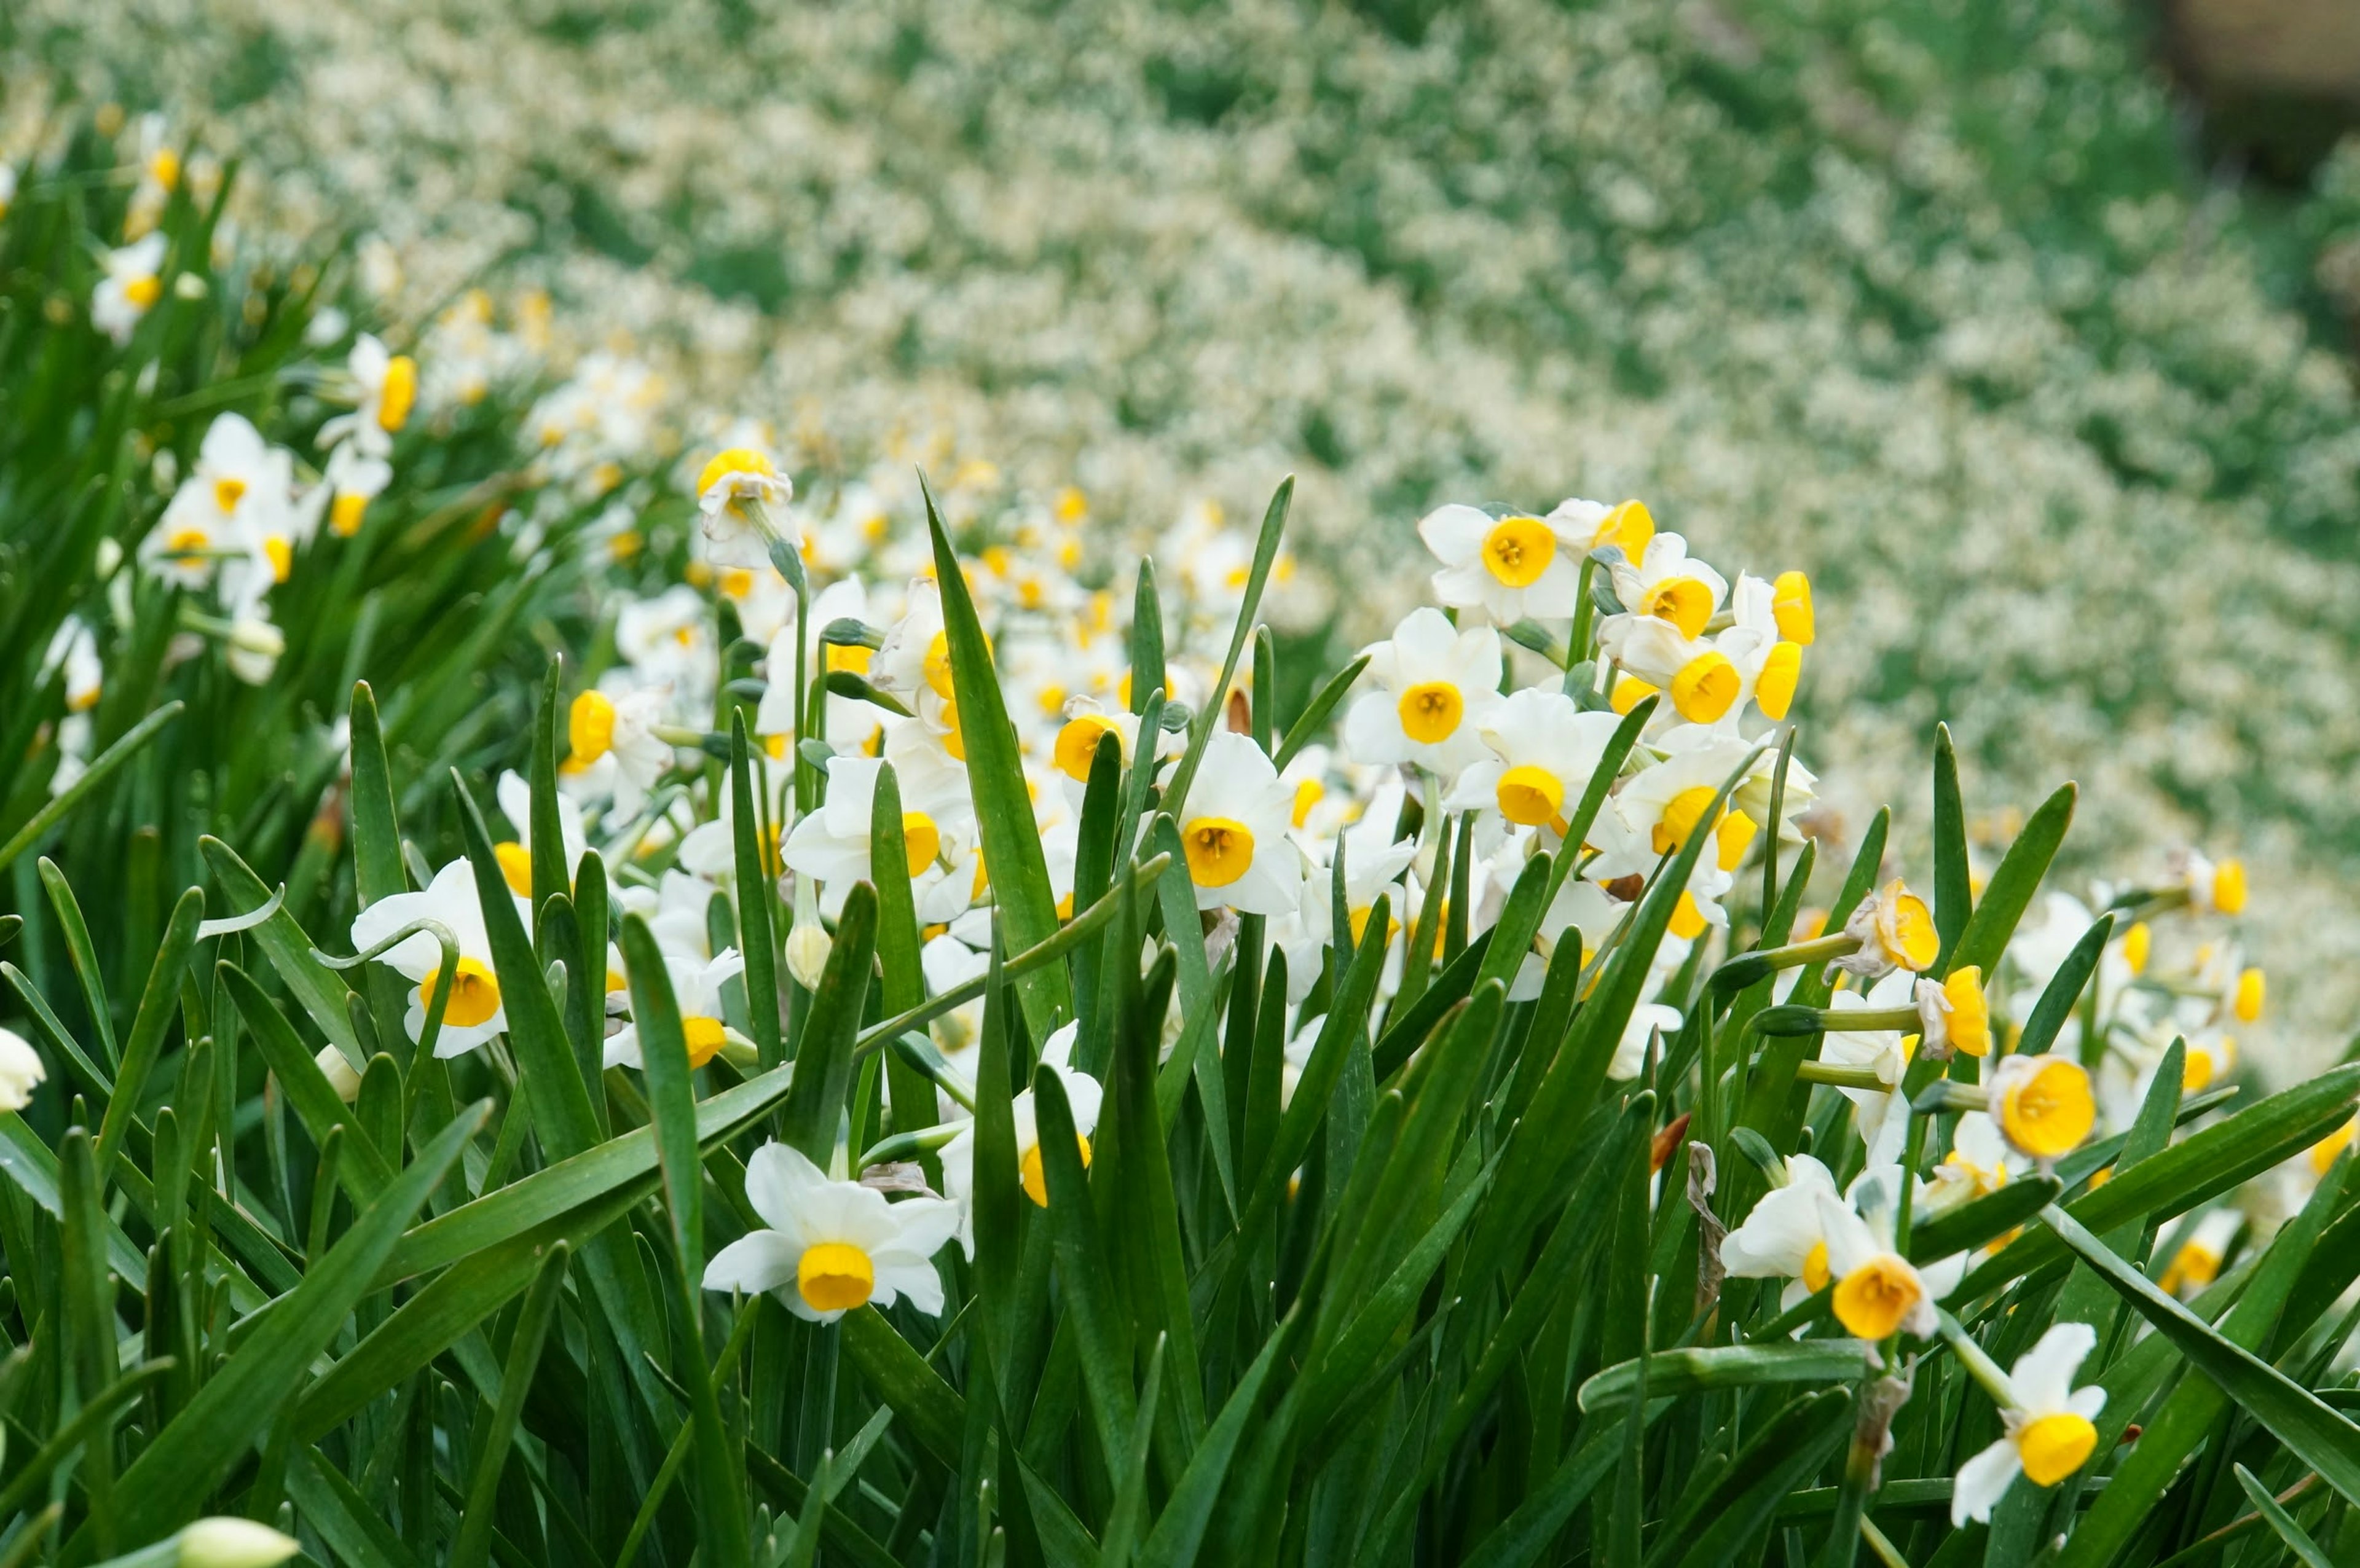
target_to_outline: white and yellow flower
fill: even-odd
[[[1200,909],[1227,907],[1243,913],[1282,916],[1295,909],[1303,889],[1302,858],[1290,835],[1293,791],[1280,780],[1273,762],[1249,736],[1218,729],[1210,736],[1179,823],[1180,843]]]
[[[2081,1062],[2056,1053],[2003,1056],[1992,1071],[1988,1083],[1991,1114],[2011,1147],[2043,1167],[2084,1143],[2095,1126],[2096,1104],[2090,1075]]]
[[[1912,999],[1919,1016],[1925,1054],[1933,1060],[1947,1060],[1957,1051],[1980,1059],[1990,1054],[1993,1043],[1989,1002],[1983,987],[1981,966],[1968,965],[1956,969],[1939,982],[1922,975],[1915,981]]]
[[[1902,1255],[1892,1236],[1893,1184],[1903,1178],[1897,1169],[1881,1172],[1874,1168],[1852,1186],[1852,1207],[1822,1192],[1817,1196],[1826,1241],[1829,1278],[1833,1281],[1832,1308],[1837,1320],[1852,1334],[1874,1344],[1903,1332],[1920,1339],[1931,1336],[1939,1326],[1937,1304],[1962,1278],[1966,1259],[1962,1254],[1920,1269]]]
[[[103,277],[94,289],[91,304],[92,325],[110,337],[118,347],[127,344],[139,321],[160,299],[164,289],[160,274],[166,252],[166,239],[161,234],[148,234],[129,245],[109,252],[102,260]]]
[[[1072,1067],[1071,1057],[1078,1034],[1078,1022],[1070,1022],[1052,1033],[1043,1046],[1039,1062],[1055,1072],[1067,1101],[1076,1132],[1080,1161],[1086,1169],[1091,1160],[1090,1136],[1095,1130],[1102,1108],[1103,1088],[1096,1078]],[[1049,1196],[1039,1132],[1034,1091],[1030,1086],[1014,1095],[1011,1105],[1020,1186],[1034,1204],[1046,1207]],[[972,1120],[943,1148],[940,1154],[945,1193],[961,1207],[958,1240],[970,1258],[973,1251],[975,1128]]]
[[[297,530],[291,501],[292,457],[284,450],[272,447],[243,415],[224,412],[209,424],[195,463],[176,490],[158,522],[141,540],[137,553],[143,565],[164,579],[187,588],[203,588],[224,575],[238,580],[223,583],[225,593],[254,597],[288,573]]]
[[[1954,1528],[1971,1520],[1987,1522],[1994,1508],[2019,1474],[2046,1488],[2081,1470],[2095,1450],[2098,1436],[2093,1421],[2107,1401],[2104,1389],[2098,1387],[2072,1388],[2073,1377],[2096,1343],[2095,1330],[2081,1323],[2060,1323],[2049,1328],[2038,1342],[2016,1361],[2006,1376],[2011,1399],[2000,1410],[2005,1434],[1965,1462],[1955,1480],[1950,1512]]]
[[[501,811],[516,832],[516,838],[497,843],[495,849],[503,875],[513,893],[529,898],[531,892],[531,785],[523,776],[511,769],[503,771],[496,785],[496,798]],[[560,793],[557,803],[563,856],[570,887],[588,845],[580,804]]]
[[[1503,668],[1500,637],[1491,626],[1458,629],[1437,610],[1426,606],[1414,612],[1396,626],[1393,638],[1369,646],[1368,674],[1380,689],[1357,698],[1347,714],[1343,733],[1346,750],[1359,762],[1377,764],[1413,763],[1436,775],[1449,777],[1487,755],[1480,732],[1494,721],[1502,702],[1497,690]]]
[[[902,809],[901,835],[920,920],[927,924],[945,921],[965,911],[974,898],[975,819],[961,771],[902,766],[902,758],[893,759]],[[836,909],[854,883],[871,878],[872,815],[880,757],[837,756],[829,762],[825,802],[796,822],[781,849],[786,867],[820,881],[826,907]]]
[[[1511,693],[1479,729],[1480,737],[1492,756],[1467,765],[1444,803],[1448,811],[1495,810],[1512,824],[1565,833],[1568,814],[1577,807],[1620,723],[1612,713],[1582,713],[1571,699],[1556,691],[1532,687]]]
[[[356,952],[366,950],[416,921],[434,921],[449,932],[456,946],[456,961],[435,1056],[448,1059],[477,1048],[506,1029],[507,1018],[471,864],[462,858],[442,867],[425,890],[388,896],[368,906],[355,920],[350,935]],[[412,1041],[420,1040],[444,956],[436,935],[421,931],[394,944],[379,959],[413,983],[404,1024]],[[530,931],[531,918],[528,902],[510,894],[524,929]]]
[[[664,965],[683,1026],[690,1068],[701,1068],[734,1041],[751,1047],[726,1023],[722,990],[727,982],[744,974],[744,958],[732,947],[708,959],[692,953],[664,953]],[[628,1022],[605,1039],[604,1066],[643,1069],[644,1062],[636,1022]]]
[[[2217,862],[2191,850],[2180,858],[2180,877],[2192,907],[2200,912],[2235,916],[2244,911],[2248,894],[2245,868],[2242,859],[2229,858]]]
[[[2192,1297],[2215,1281],[2231,1247],[2245,1224],[2245,1216],[2234,1208],[2220,1207],[2206,1211],[2173,1253],[2158,1279],[2159,1290],[2184,1298]],[[2337,1153],[2349,1140],[2348,1124],[2344,1138],[2335,1145]],[[2327,1162],[2313,1161],[2322,1174],[2332,1161],[2332,1155]]]
[[[1917,975],[1931,967],[1939,955],[1940,941],[1928,904],[1896,879],[1858,907],[1847,921],[1843,933],[1861,943],[1856,952],[1835,960],[1831,968],[1874,982],[1902,969]]]
[[[1808,1154],[1796,1154],[1784,1159],[1784,1181],[1759,1199],[1744,1221],[1723,1237],[1721,1255],[1725,1272],[1737,1278],[1782,1279],[1788,1282],[1782,1292],[1781,1309],[1787,1310],[1832,1283],[1822,1201],[1838,1202],[1838,1188],[1826,1165]]]
[[[890,1203],[883,1192],[852,1181],[832,1180],[799,1150],[773,1141],[756,1150],[747,1165],[747,1200],[765,1224],[716,1254],[703,1277],[705,1290],[753,1294],[770,1290],[796,1317],[828,1323],[868,1303],[886,1308],[905,1298],[918,1312],[937,1316],[944,1307],[944,1288],[932,1258],[958,1226],[959,1206],[943,1198],[914,1197]]]
[[[569,708],[567,730],[569,757],[560,767],[560,789],[585,802],[611,799],[620,812],[634,812],[673,761],[674,748],[657,733],[666,713],[663,693],[643,687],[626,670],[609,670],[595,687],[576,695]]]
[[[780,473],[768,454],[753,447],[727,447],[710,459],[698,474],[694,487],[708,558],[714,565],[755,568],[770,564],[769,534],[748,508],[748,502],[763,508],[784,508],[793,495],[792,482]],[[776,530],[780,520],[772,517],[770,528]]]
[[[1677,533],[1658,533],[1647,541],[1638,560],[1617,563],[1611,572],[1616,595],[1628,614],[1668,624],[1688,643],[1701,639],[1728,595],[1728,583],[1716,570],[1688,554],[1686,539]]]
[[[1919,1213],[1936,1214],[1999,1191],[2013,1178],[2019,1157],[2009,1148],[1995,1121],[1984,1112],[1968,1111],[1959,1117],[1949,1153],[1935,1168],[1932,1181],[1921,1191]]]
[[[1443,566],[1432,578],[1436,596],[1444,605],[1483,612],[1496,626],[1509,626],[1522,619],[1568,620],[1576,611],[1585,545],[1581,543],[1578,521],[1512,512],[1496,517],[1474,506],[1452,503],[1429,513],[1417,524],[1420,537]]]
[[[408,354],[395,354],[374,334],[361,333],[350,354],[347,365],[356,407],[322,423],[319,438],[322,449],[337,447],[348,441],[363,456],[382,458],[391,453],[393,437],[407,425],[418,397],[419,376],[417,362]]]

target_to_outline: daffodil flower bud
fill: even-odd
[[[279,1531],[256,1521],[237,1518],[219,1517],[200,1519],[185,1528],[177,1538],[179,1568],[268,1568],[290,1559],[301,1550],[299,1542]]]
[[[361,1090],[362,1077],[337,1046],[331,1044],[321,1051],[315,1058],[315,1063],[341,1101],[347,1105],[355,1103]]]

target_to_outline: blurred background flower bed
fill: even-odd
[[[2352,538],[2360,457],[2344,321],[2359,277],[2360,154],[2345,148],[2258,184],[2212,142],[2157,66],[2153,18],[2111,0],[1926,5],[1371,0],[1354,5],[1122,4],[1050,9],[980,4],[382,5],[17,0],[0,19],[6,156],[21,161],[75,116],[115,110],[128,161],[148,110],[241,171],[227,216],[251,254],[338,257],[326,290],[420,353],[423,374],[557,379],[594,354],[650,369],[617,394],[652,453],[712,445],[718,409],[764,411],[796,477],[928,467],[1014,496],[1078,486],[1095,517],[1155,536],[1193,506],[1257,506],[1274,471],[1298,469],[1297,573],[1273,610],[1338,652],[1388,627],[1424,582],[1415,520],[1443,498],[1636,495],[1699,545],[1808,562],[1835,637],[1807,678],[1830,794],[1819,831],[1846,849],[1874,803],[1896,800],[1904,844],[1926,823],[1917,759],[1937,716],[1958,733],[1972,800],[2034,803],[2060,775],[2085,786],[2069,857],[2108,870],[2173,842],[2240,843],[2266,895],[2247,915],[2261,959],[2289,976],[2280,1022],[2300,1066],[2333,1055],[2360,1005],[2360,930],[2340,897],[2360,862],[2360,811],[2344,782],[2360,753],[2360,569]]]

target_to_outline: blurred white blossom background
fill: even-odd
[[[1762,572],[1801,565],[1819,584],[1822,631],[1799,707],[1848,830],[1891,799],[1910,854],[1925,822],[1925,733],[1944,717],[1961,739],[1972,805],[2002,812],[2072,777],[2085,790],[2068,877],[2145,872],[2175,842],[2245,850],[2286,1060],[2333,1056],[2360,1010],[2360,603],[2352,367],[2320,329],[2360,249],[2360,153],[2330,161],[2320,198],[2294,218],[2205,178],[2126,8],[2108,0],[1684,0],[1013,4],[1007,0],[863,0],[860,4],[13,0],[0,26],[8,136],[29,141],[64,99],[157,109],[246,169],[237,221],[295,249],[346,235],[351,276],[393,323],[426,321],[467,287],[549,291],[557,355],[627,351],[661,369],[680,429],[730,414],[772,420],[801,469],[989,457],[1019,486],[1082,485],[1097,517],[1159,528],[1196,496],[1251,508],[1284,468],[1302,472],[1295,618],[1356,643],[1409,602],[1429,567],[1411,525],[1441,499],[1638,495],[1706,552]]]

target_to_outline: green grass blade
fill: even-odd
[[[1929,973],[1938,979],[1949,974],[1949,960],[1968,923],[1972,900],[1965,819],[1954,744],[1948,724],[1937,724],[1933,771],[1933,914],[1940,942],[1939,957]]]
[[[825,970],[797,1043],[794,1077],[781,1115],[781,1139],[803,1152],[823,1170],[827,1169],[838,1139],[838,1129],[851,1080],[856,1042],[869,985],[878,924],[878,897],[873,886],[857,883],[846,899]]]
[[[362,907],[409,889],[402,864],[396,806],[379,716],[373,691],[366,682],[355,682],[348,709],[352,783],[350,800],[355,886]]]
[[[2216,1383],[2243,1411],[2265,1427],[2347,1501],[2360,1502],[2360,1428],[2249,1351],[2234,1344],[2107,1248],[2069,1213],[2052,1206],[2042,1213],[2042,1223],[2112,1286],[2198,1370]]]
[[[349,1010],[350,987],[312,956],[315,944],[291,913],[283,908],[244,934],[259,945],[289,991],[326,1039],[343,1049],[350,1062],[363,1060],[363,1049]],[[271,891],[227,844],[207,835],[199,845],[233,915],[259,909],[272,898]]]
[[[194,945],[205,901],[201,888],[190,887],[177,899],[159,950],[156,953],[125,1049],[115,1093],[110,1097],[93,1155],[102,1190],[109,1181],[115,1158],[120,1152],[168,1030],[178,1019],[182,972]]]
[[[2077,787],[2070,783],[2060,788],[2034,811],[1994,872],[1949,957],[1950,969],[1978,965],[1987,976],[1993,974],[2018,922],[2033,898],[2071,822],[2077,798]]]
[[[776,1067],[784,1058],[777,971],[778,946],[773,927],[776,849],[766,849],[760,839],[763,830],[752,782],[753,770],[743,712],[733,712],[730,776],[734,861],[739,946],[745,960],[744,980],[750,1029],[763,1067]]]
[[[265,1323],[221,1367],[180,1414],[159,1432],[121,1477],[121,1535],[130,1541],[154,1541],[189,1519],[206,1494],[228,1474],[249,1442],[265,1429],[293,1387],[344,1326],[408,1223],[491,1115],[486,1102],[460,1116],[425,1148],[294,1290],[275,1302]]]
[[[171,701],[149,714],[90,763],[85,772],[71,786],[46,803],[0,846],[0,870],[4,870],[19,855],[41,841],[48,832],[87,799],[151,738],[183,710],[182,702]]]
[[[531,1386],[567,1271],[571,1250],[562,1242],[552,1248],[533,1283],[517,1323],[503,1372],[498,1403],[492,1412],[481,1451],[476,1454],[458,1534],[449,1560],[453,1568],[481,1568],[488,1560],[499,1483],[522,1418],[526,1397]]]
[[[1176,819],[1182,816],[1188,791],[1216,727],[1226,723],[1225,699],[1259,614],[1261,601],[1281,545],[1295,485],[1293,474],[1283,478],[1268,505],[1258,533],[1256,550],[1219,675],[1208,691],[1204,710],[1193,717],[1188,746],[1170,776],[1164,791],[1164,809]]]
[[[2336,1568],[2332,1559],[2298,1523],[2263,1483],[2242,1464],[2233,1465],[2235,1479],[2255,1508],[2256,1514],[2274,1530],[2302,1568]]]
[[[929,489],[924,493],[959,727],[992,895],[1009,951],[1022,951],[1054,936],[1060,921],[1027,786],[1017,734],[1005,708],[991,653],[954,550]],[[1018,988],[1033,1039],[1044,1039],[1072,1009],[1070,988],[1061,965],[1026,975]]]

